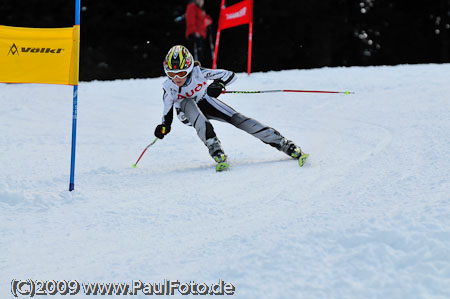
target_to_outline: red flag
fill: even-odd
[[[248,58],[247,73],[250,74],[251,70],[251,59],[252,45],[253,23],[253,0],[244,0],[238,3],[228,7],[225,7],[225,0],[221,0],[221,8],[216,38],[214,58],[213,61],[213,69],[216,69],[217,55],[221,30],[229,28],[246,24],[249,24],[248,53]]]
[[[233,5],[226,8],[222,8],[221,10],[219,22],[219,30],[227,29],[228,28],[251,23],[252,21],[252,13],[253,9],[252,4],[253,1],[247,0],[243,1]]]

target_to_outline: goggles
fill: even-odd
[[[186,71],[178,71],[176,72],[167,72],[167,76],[172,79],[175,79],[173,78],[177,77],[181,79],[185,78],[186,76],[187,78],[188,72]]]

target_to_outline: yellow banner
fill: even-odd
[[[0,82],[11,83],[40,83],[55,84],[78,85],[79,75],[79,52],[80,26],[76,25],[71,28],[27,28],[3,26],[0,25]]]

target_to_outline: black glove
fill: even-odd
[[[160,124],[156,126],[154,134],[157,138],[162,139],[163,139],[165,135],[166,135],[170,132],[171,128],[171,126],[170,125]]]
[[[208,86],[207,90],[207,94],[212,97],[216,98],[223,92],[221,91],[225,89],[225,85],[223,81],[219,80],[215,80]]]

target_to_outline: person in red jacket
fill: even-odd
[[[193,53],[194,59],[198,61],[204,62],[205,56],[204,57],[205,47],[205,40],[207,36],[207,27],[212,24],[212,20],[210,16],[203,10],[204,0],[193,0],[188,3],[185,14],[186,20],[186,38],[188,41]]]

